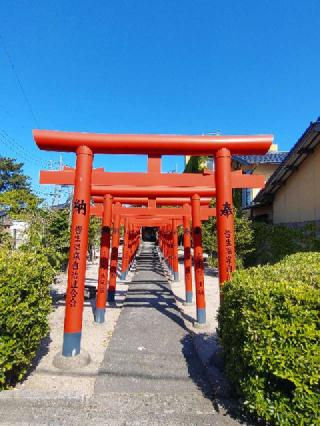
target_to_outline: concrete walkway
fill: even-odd
[[[232,424],[232,420],[216,412],[212,398],[211,390],[179,311],[176,305],[174,296],[168,286],[167,281],[160,266],[156,248],[152,243],[144,243],[137,264],[137,270],[134,278],[130,285],[124,306],[116,327],[115,332],[107,349],[95,386],[95,394],[110,402],[110,394],[113,399],[112,404],[117,407],[120,416],[124,421],[135,424],[206,425],[217,425]]]
[[[155,246],[151,243],[144,243],[137,261],[137,270],[129,288],[125,302],[112,337],[95,381],[93,397],[89,398],[81,398],[72,395],[46,394],[39,398],[33,395],[15,401],[14,398],[3,399],[0,405],[1,424],[69,424],[140,425],[232,425],[238,423],[227,415],[218,412],[202,365],[195,352],[192,340],[183,320],[160,264]],[[75,375],[81,375],[81,371],[75,371]]]

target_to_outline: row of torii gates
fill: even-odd
[[[117,275],[120,226],[124,224],[124,238],[122,260],[122,280],[125,278],[139,245],[141,226],[158,227],[159,246],[176,280],[178,280],[178,238],[177,227],[183,224],[184,260],[186,303],[192,303],[192,268],[191,245],[192,240],[197,314],[197,322],[203,325],[206,321],[201,221],[216,215],[217,222],[219,277],[220,288],[235,269],[234,215],[232,193],[233,188],[260,188],[264,186],[264,177],[231,170],[231,154],[264,154],[269,150],[273,139],[272,135],[227,136],[193,135],[189,136],[173,135],[155,135],[103,134],[34,130],[33,134],[38,147],[43,150],[76,153],[76,169],[66,167],[61,171],[40,171],[40,184],[74,185],[69,263],[62,356],[73,357],[80,354],[89,220],[91,215],[102,217],[100,260],[96,301],[95,322],[104,323],[106,302],[114,300]],[[161,155],[209,155],[215,158],[215,172],[206,171],[202,174],[161,174]],[[106,172],[103,168],[93,169],[93,154],[148,154],[148,169],[146,173],[134,173]],[[216,196],[216,208],[209,207],[210,200]],[[110,266],[109,283],[108,278],[109,262]]]

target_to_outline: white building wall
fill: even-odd
[[[16,248],[20,247],[21,245],[27,241],[27,231],[29,226],[28,223],[27,223],[23,221],[13,220],[11,225],[10,228],[10,233],[13,239],[13,247]]]

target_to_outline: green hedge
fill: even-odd
[[[231,382],[248,410],[266,421],[284,425],[320,425],[320,419],[320,284],[320,253],[298,253],[286,257],[280,262],[272,266],[268,265],[235,272],[231,280],[224,287],[224,301],[218,313],[219,326],[218,330],[225,359],[226,372]]]
[[[45,255],[30,253],[19,250],[12,252],[5,250],[0,250],[0,389],[7,389],[23,377],[31,363],[41,340],[48,332],[48,317],[51,307],[51,301],[49,287],[53,279],[54,273]]]
[[[283,225],[274,225],[262,223],[251,222],[251,230],[253,231],[252,250],[247,252],[244,257],[244,263],[246,267],[251,266],[255,266],[260,264],[275,263],[281,261],[285,256],[299,252],[320,251],[320,237],[319,239],[320,230],[319,225],[313,224],[309,224],[302,227],[296,227],[294,228]]]

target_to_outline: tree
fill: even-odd
[[[208,156],[191,156],[188,162],[185,167],[184,172],[185,173],[202,173],[204,169],[206,169],[207,168]]]
[[[4,248],[9,250],[12,246],[12,238],[10,234],[10,233],[5,230],[4,230],[2,226],[0,226],[0,249]]]
[[[90,261],[93,261],[94,249],[95,247],[99,246],[99,244],[101,233],[101,221],[99,218],[90,216],[90,219],[88,235],[88,249],[89,257]]]
[[[29,178],[22,172],[23,163],[17,163],[15,159],[4,157],[0,157],[0,192],[15,190],[30,190],[30,185]]]
[[[37,209],[42,200],[30,191],[31,190],[22,189],[13,189],[8,191],[0,193],[0,204],[6,206],[10,207],[9,216],[15,219],[24,219],[29,218],[30,214],[34,213]]]
[[[25,251],[45,254],[50,264],[56,270],[65,269],[67,265],[70,245],[70,235],[68,219],[69,213],[68,209],[58,210],[38,209],[36,213],[30,217],[28,233],[28,239],[22,248]]]

